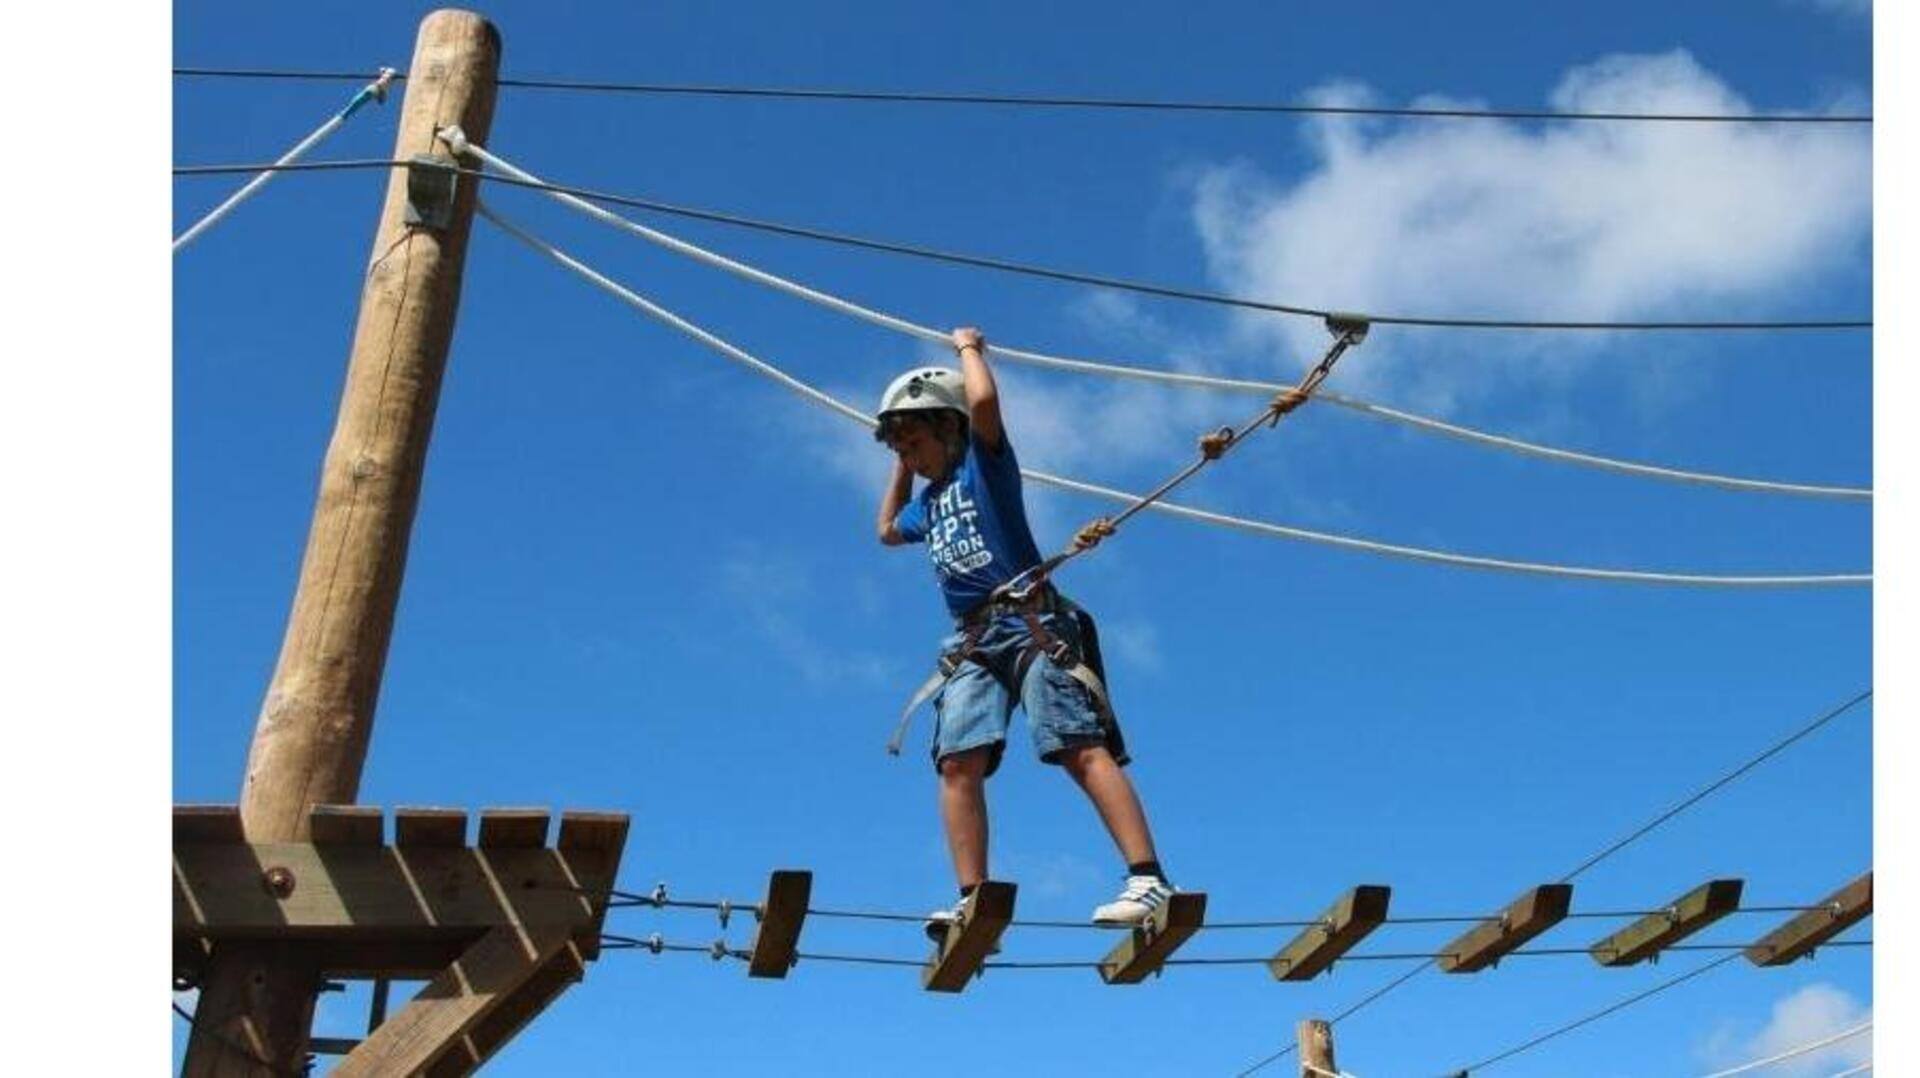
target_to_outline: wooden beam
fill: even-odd
[[[1743,881],[1739,879],[1715,879],[1697,887],[1676,899],[1665,909],[1647,916],[1595,943],[1589,950],[1596,963],[1610,967],[1630,966],[1651,958],[1667,947],[1695,933],[1736,910],[1742,893]]]
[[[994,949],[1000,936],[1013,916],[1017,887],[1010,882],[984,881],[962,904],[960,920],[948,928],[944,938],[937,944],[933,957],[923,969],[923,987],[930,991],[961,992]]]
[[[551,849],[476,849],[432,847],[367,847],[232,843],[183,846],[175,850],[175,932],[211,938],[342,938],[435,939],[505,924],[534,923],[566,925],[582,932],[595,927],[604,911],[583,900],[576,888],[603,886],[604,853],[565,853]],[[282,896],[262,884],[267,867],[284,869],[291,877],[291,889]]]
[[[1318,924],[1302,931],[1269,961],[1268,967],[1275,979],[1285,981],[1308,981],[1333,965],[1334,961],[1383,923],[1388,913],[1391,888],[1379,885],[1360,885],[1349,891],[1324,912]]]
[[[309,812],[309,839],[316,845],[381,846],[384,840],[384,820],[382,808],[375,806],[338,805],[315,805]]]
[[[495,808],[481,810],[477,845],[483,848],[537,848],[545,846],[551,815],[546,808]]]
[[[1804,911],[1745,950],[1746,955],[1756,966],[1780,966],[1789,964],[1811,953],[1819,946],[1871,914],[1873,903],[1873,873],[1869,871],[1823,900],[1820,908]]]
[[[209,955],[210,945],[206,940],[191,936],[175,935],[173,942],[173,976],[176,981],[197,984],[202,977]]]
[[[1159,970],[1166,959],[1203,926],[1207,894],[1196,892],[1178,892],[1153,913],[1145,923],[1128,931],[1127,937],[1101,960],[1098,971],[1107,984],[1135,984]]]
[[[394,845],[398,847],[461,847],[466,845],[467,813],[462,809],[423,807],[398,807],[394,811],[395,833]]]
[[[486,930],[467,930],[438,939],[416,940],[384,938],[356,939],[333,939],[306,944],[317,953],[322,977],[344,980],[374,980],[427,981],[455,962]]]
[[[185,843],[240,842],[244,838],[239,807],[235,805],[184,804],[174,806],[172,832],[175,846]]]
[[[508,999],[570,941],[568,929],[546,925],[527,929],[502,926],[489,931],[463,953],[457,961],[431,980],[410,1003],[373,1032],[331,1072],[337,1078],[370,1078],[377,1075],[416,1074]]]
[[[1493,965],[1502,957],[1564,919],[1571,907],[1572,884],[1557,883],[1539,886],[1523,894],[1500,914],[1480,924],[1442,948],[1437,964],[1447,973],[1473,973]]]
[[[583,979],[584,967],[577,949],[570,945],[563,947],[526,981],[475,1023],[467,1033],[451,1042],[423,1071],[427,1078],[455,1078],[473,1073],[513,1036],[568,988]]]
[[[784,978],[794,962],[794,955],[810,902],[811,872],[802,870],[776,870],[771,875],[765,900],[758,912],[759,924],[752,947],[748,973],[751,978]]]

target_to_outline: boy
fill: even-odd
[[[876,437],[897,454],[892,477],[878,510],[878,538],[890,546],[924,541],[957,631],[942,644],[944,667],[954,672],[936,696],[933,756],[938,774],[940,810],[963,902],[987,876],[988,821],[983,784],[999,765],[1012,709],[1017,702],[1026,709],[1039,758],[1062,767],[1087,795],[1127,864],[1127,882],[1119,898],[1094,910],[1094,923],[1118,927],[1140,923],[1174,894],[1158,861],[1142,806],[1122,767],[1127,760],[1117,727],[1087,684],[1076,677],[1093,653],[1075,607],[1046,584],[1023,605],[989,601],[995,589],[1042,561],[1026,521],[1018,463],[1002,425],[995,381],[985,359],[985,340],[976,328],[960,328],[951,337],[963,371],[923,367],[897,378],[882,397]],[[934,912],[926,927],[937,940],[957,917],[959,906]],[[1097,542],[1100,533],[1091,527],[1077,542]],[[928,481],[917,496],[911,492],[915,474]]]

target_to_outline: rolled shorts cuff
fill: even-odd
[[[942,761],[947,758],[986,747],[991,747],[985,774],[990,776],[998,770],[1004,757],[1007,739],[1003,736],[980,738],[954,746],[946,746],[936,743],[930,751],[933,766],[937,772]]]

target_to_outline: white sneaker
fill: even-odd
[[[942,943],[946,938],[949,929],[960,921],[965,900],[963,899],[952,907],[935,910],[929,914],[923,923],[924,930],[929,939],[936,944]]]
[[[1096,925],[1112,927],[1127,927],[1137,925],[1145,921],[1156,911],[1166,904],[1177,891],[1174,887],[1162,879],[1152,876],[1129,876],[1124,889],[1115,901],[1097,907],[1091,918]]]
[[[963,898],[951,907],[932,911],[923,922],[923,928],[928,938],[937,946],[944,944],[949,928],[960,922],[966,900]],[[999,954],[1001,949],[997,940],[990,949],[989,954]]]

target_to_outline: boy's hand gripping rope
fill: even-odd
[[[1237,428],[1226,427],[1202,436],[1198,443],[1200,458],[1113,517],[1099,517],[1082,527],[1065,549],[1016,576],[995,590],[990,600],[1018,604],[1027,600],[1061,565],[1098,545],[1101,540],[1114,534],[1122,523],[1165,496],[1210,463],[1221,458],[1260,426],[1276,426],[1280,420],[1311,398],[1346,350],[1364,341],[1370,325],[1362,316],[1334,314],[1324,320],[1335,340],[1318,364],[1304,375],[1297,384],[1278,393],[1259,414]]]

